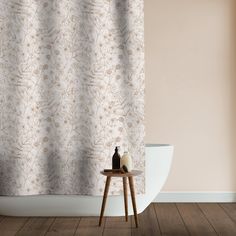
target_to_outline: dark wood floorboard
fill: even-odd
[[[131,217],[129,217],[128,222],[125,221],[125,217],[109,217],[106,219],[105,228],[103,234],[104,236],[108,236],[112,235],[117,236],[131,236]]]
[[[227,236],[227,235],[231,236],[236,235],[236,225],[221,207],[217,204],[201,203],[203,204],[198,204],[201,209],[205,215],[206,217],[211,223],[219,235],[223,235]]]
[[[1,220],[0,225],[0,235],[3,236],[12,236],[16,235],[17,232],[25,225],[28,220],[28,218],[24,217],[5,217]]]
[[[214,229],[202,212],[199,208],[197,204],[187,203],[179,203],[181,204],[176,204],[178,210],[187,228],[190,235],[202,235],[206,236],[211,235],[217,235]]]
[[[184,223],[180,214],[175,204],[173,203],[163,203],[161,204],[154,204],[155,209],[157,217],[159,222],[161,234],[164,235],[171,235],[182,236],[189,235],[189,234]]]
[[[132,236],[146,236],[144,235],[152,236],[156,236],[161,235],[159,226],[155,211],[154,206],[154,204],[150,204],[148,208],[145,209],[142,213],[138,215],[139,226],[140,227],[136,228],[135,227],[134,217],[132,215]]]
[[[97,217],[82,217],[79,223],[79,225],[76,231],[75,235],[78,236],[102,236],[103,234],[106,218],[104,217],[101,228],[98,226],[99,218]]]
[[[104,217],[103,222],[101,227],[98,226],[99,218],[95,217],[32,217],[28,218],[24,217],[10,217],[0,216],[0,236],[12,236],[16,235],[25,236],[36,236],[40,235],[53,236],[156,236],[160,235],[167,236],[184,236],[189,235],[206,236],[210,235],[231,236],[236,236],[236,204],[234,203],[216,204],[218,203],[206,204],[202,203],[200,204],[180,203],[176,204],[170,203],[161,203],[159,204],[153,203],[138,216],[139,220],[139,228],[136,228],[133,216],[130,216],[128,222],[125,221],[125,217]]]
[[[73,236],[75,233],[79,224],[80,219],[79,217],[75,218],[67,217],[58,217],[53,223],[49,229],[46,234],[46,236]]]
[[[41,236],[45,235],[45,234],[48,230],[50,226],[51,226],[55,219],[54,218],[40,217],[34,217],[30,218],[24,226],[24,227],[19,230],[16,235],[19,236]]]
[[[236,203],[223,203],[219,204],[225,211],[234,222],[236,223]]]

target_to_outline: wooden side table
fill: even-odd
[[[99,224],[99,226],[101,226],[104,213],[105,207],[106,202],[110,184],[111,178],[112,177],[122,177],[123,179],[123,186],[124,196],[125,216],[127,222],[128,220],[128,203],[127,184],[127,177],[129,181],[129,183],[131,196],[134,214],[136,227],[138,227],[138,221],[136,204],[134,186],[133,177],[141,174],[143,172],[138,170],[133,170],[133,171],[125,173],[120,173],[106,172],[102,171],[101,174],[107,177],[106,180],[102,204],[100,215]]]

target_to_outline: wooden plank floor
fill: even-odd
[[[152,236],[156,235],[173,236],[195,235],[204,236],[210,235],[231,236],[236,236],[236,203],[227,203],[223,204],[211,203],[205,203],[197,204],[189,203],[183,204],[165,203],[157,204],[152,203],[145,211],[139,215],[139,228],[135,228],[134,219],[131,215],[128,222],[126,222],[124,217],[105,217],[101,227],[98,227],[98,217],[12,217],[0,216],[0,236],[12,236],[16,235],[21,236],[36,236],[40,235],[53,236],[138,236]]]

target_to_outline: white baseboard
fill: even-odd
[[[162,192],[158,194],[158,195],[154,200],[153,202],[201,202],[236,202],[236,192]]]

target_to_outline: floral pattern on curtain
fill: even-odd
[[[121,146],[120,153],[128,149],[134,161],[134,167],[144,171],[145,162],[144,129],[144,51],[143,0],[0,0],[0,195],[72,194],[89,195],[102,195],[104,186],[104,179],[99,172],[105,168],[111,168],[111,161],[115,146]],[[144,193],[144,174],[136,180],[136,193]],[[121,182],[111,182],[111,194],[119,194],[122,189]]]

